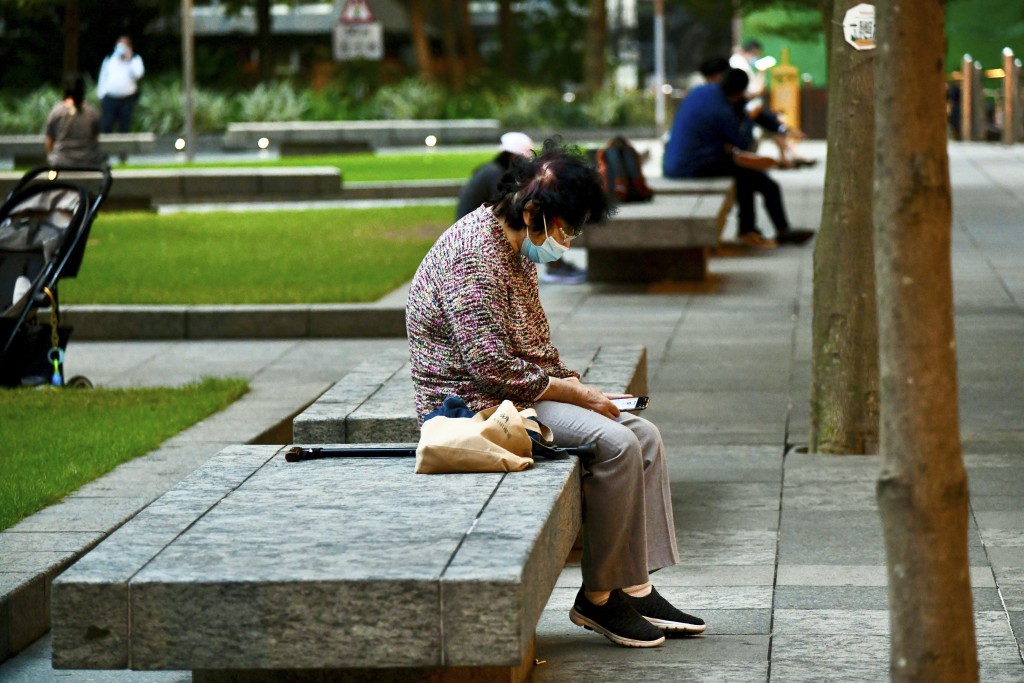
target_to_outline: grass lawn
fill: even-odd
[[[0,463],[0,530],[8,528],[20,520],[51,504],[122,463],[151,451],[165,440],[209,415],[227,406],[248,390],[247,381],[239,379],[206,379],[199,383],[173,388],[103,389],[20,389],[0,390],[0,443],[4,447]]]
[[[478,152],[440,152],[406,153],[379,155],[371,153],[295,156],[289,156],[278,159],[219,162],[195,162],[187,166],[193,168],[246,167],[336,166],[341,172],[344,182],[453,179],[468,179],[476,167],[490,160],[496,155],[496,151]],[[125,168],[157,168],[180,167],[184,164],[138,165],[129,163]]]
[[[334,209],[243,213],[221,212],[195,214],[99,213],[91,231],[83,264],[77,279],[61,281],[62,301],[71,304],[277,304],[371,302],[409,280],[432,243],[453,221],[454,205],[359,209]]]

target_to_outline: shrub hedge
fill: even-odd
[[[651,95],[639,92],[619,93],[611,89],[603,90],[590,97],[567,97],[552,88],[515,85],[502,89],[477,89],[455,93],[440,85],[411,78],[374,89],[345,89],[334,82],[318,90],[295,86],[286,80],[262,84],[245,92],[232,93],[199,87],[194,94],[194,117],[197,133],[215,133],[225,130],[229,122],[240,121],[493,118],[500,120],[505,128],[624,126],[651,125],[654,117],[654,101]],[[181,81],[155,78],[145,80],[133,124],[135,129],[163,135],[180,133],[183,128],[183,98]],[[52,86],[44,86],[26,94],[0,94],[0,134],[34,134],[42,131],[47,114],[60,97],[60,92]],[[90,83],[88,99],[97,106],[94,89]]]

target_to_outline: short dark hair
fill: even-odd
[[[705,79],[725,72],[729,70],[729,61],[723,57],[713,57],[702,62],[699,67],[699,71]]]
[[[756,50],[762,50],[763,46],[761,42],[756,39],[751,38],[746,40],[742,43],[742,49],[747,52],[750,52]]]
[[[727,71],[720,84],[721,87],[726,96],[731,96],[745,91],[749,83],[749,76],[742,70],[733,68]]]
[[[499,184],[493,213],[514,229],[521,230],[527,227],[522,215],[528,210],[549,220],[559,216],[576,230],[586,224],[603,222],[615,211],[605,190],[600,176],[578,147],[564,145],[557,139],[549,139],[544,142],[542,153],[531,160],[520,157],[514,160]],[[534,232],[543,232],[543,220],[532,220]]]

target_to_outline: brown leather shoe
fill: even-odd
[[[737,238],[739,242],[751,247],[765,249],[773,249],[777,247],[777,243],[764,237],[763,235],[755,231],[740,233]]]

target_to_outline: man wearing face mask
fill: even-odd
[[[101,133],[113,133],[116,122],[120,132],[125,133],[130,132],[132,117],[138,94],[138,82],[143,76],[145,72],[142,58],[133,52],[131,40],[128,36],[121,36],[115,45],[113,53],[105,58],[100,70],[96,92],[101,99]]]
[[[472,410],[478,411],[509,399],[520,408],[532,406],[561,447],[597,442],[597,456],[586,461],[582,482],[585,520],[581,586],[569,615],[572,622],[603,635],[623,647],[651,647],[663,644],[666,632],[693,635],[705,631],[704,621],[674,608],[652,586],[649,573],[678,562],[665,450],[658,427],[638,416],[620,412],[601,388],[581,383],[579,374],[565,365],[551,341],[550,328],[539,298],[537,265],[560,259],[585,226],[604,221],[612,211],[599,174],[578,151],[565,149],[549,139],[537,159],[517,158],[501,181],[494,199],[457,221],[439,239],[424,258],[412,281],[406,310],[411,366],[418,414],[422,417],[439,407],[447,396],[460,396]]]

